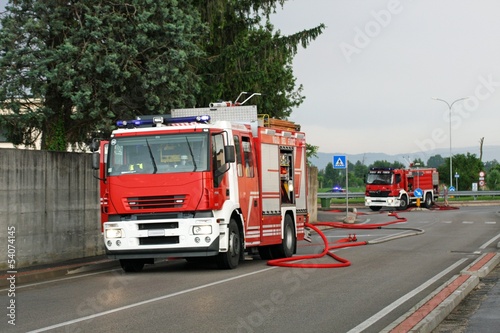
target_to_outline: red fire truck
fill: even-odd
[[[369,207],[374,211],[378,211],[383,207],[393,207],[402,210],[406,209],[409,205],[414,204],[421,199],[425,208],[430,208],[433,204],[438,195],[439,176],[436,168],[416,168],[404,169],[382,168],[371,168],[366,178],[365,205]]]
[[[233,269],[244,257],[244,253],[259,253],[263,259],[290,257],[295,253],[297,241],[304,239],[304,225],[308,222],[307,195],[306,148],[305,135],[292,122],[278,121],[258,116],[256,107],[225,102],[210,104],[210,108],[173,109],[170,116],[116,122],[119,129],[114,130],[109,140],[101,141],[99,151],[94,152],[93,168],[100,170],[101,211],[103,236],[108,257],[118,259],[124,271],[139,271],[159,258],[184,258],[188,261],[214,260],[220,268]]]

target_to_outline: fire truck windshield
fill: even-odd
[[[171,134],[125,137],[121,137],[110,139],[107,166],[107,172],[109,176],[139,173],[156,174],[184,172],[208,171],[209,147],[208,141],[209,137],[207,133],[190,133],[186,134]]]
[[[372,185],[391,185],[393,180],[392,173],[369,173],[367,176],[366,183]]]

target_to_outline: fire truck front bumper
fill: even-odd
[[[398,198],[394,197],[365,197],[365,206],[370,207],[399,207],[400,205],[400,201]]]
[[[213,256],[219,253],[219,226],[214,219],[196,219],[167,220],[134,220],[115,222],[108,222],[104,224],[104,239],[107,256],[116,259],[149,258],[176,257],[192,257]]]

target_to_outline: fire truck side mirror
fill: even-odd
[[[90,145],[90,147],[89,147],[91,152],[95,152],[99,150],[100,146],[100,143],[98,139],[93,139]]]
[[[92,154],[92,168],[95,170],[99,170],[100,166],[100,156],[99,151],[94,151]]]
[[[224,147],[225,162],[227,163],[231,163],[236,161],[235,156],[235,149],[234,145],[229,145]]]

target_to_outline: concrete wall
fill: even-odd
[[[16,269],[36,265],[45,264],[104,254],[104,247],[101,234],[98,183],[91,167],[91,153],[50,152],[35,150],[11,149],[0,149],[0,254],[0,270],[8,270],[8,227],[15,226],[15,251]],[[308,169],[309,183],[308,207],[310,212],[310,222],[317,222],[317,181],[318,171],[315,166]]]
[[[310,223],[317,222],[318,206],[318,201],[317,197],[318,189],[318,168],[314,166],[308,168],[309,183],[308,196],[308,201],[309,221]]]
[[[52,152],[15,149],[0,149],[0,247],[4,255],[0,256],[0,269],[7,269],[7,231],[9,226],[15,226],[16,268],[104,254],[100,228],[98,181],[94,178],[91,166],[91,155],[83,153]]]

